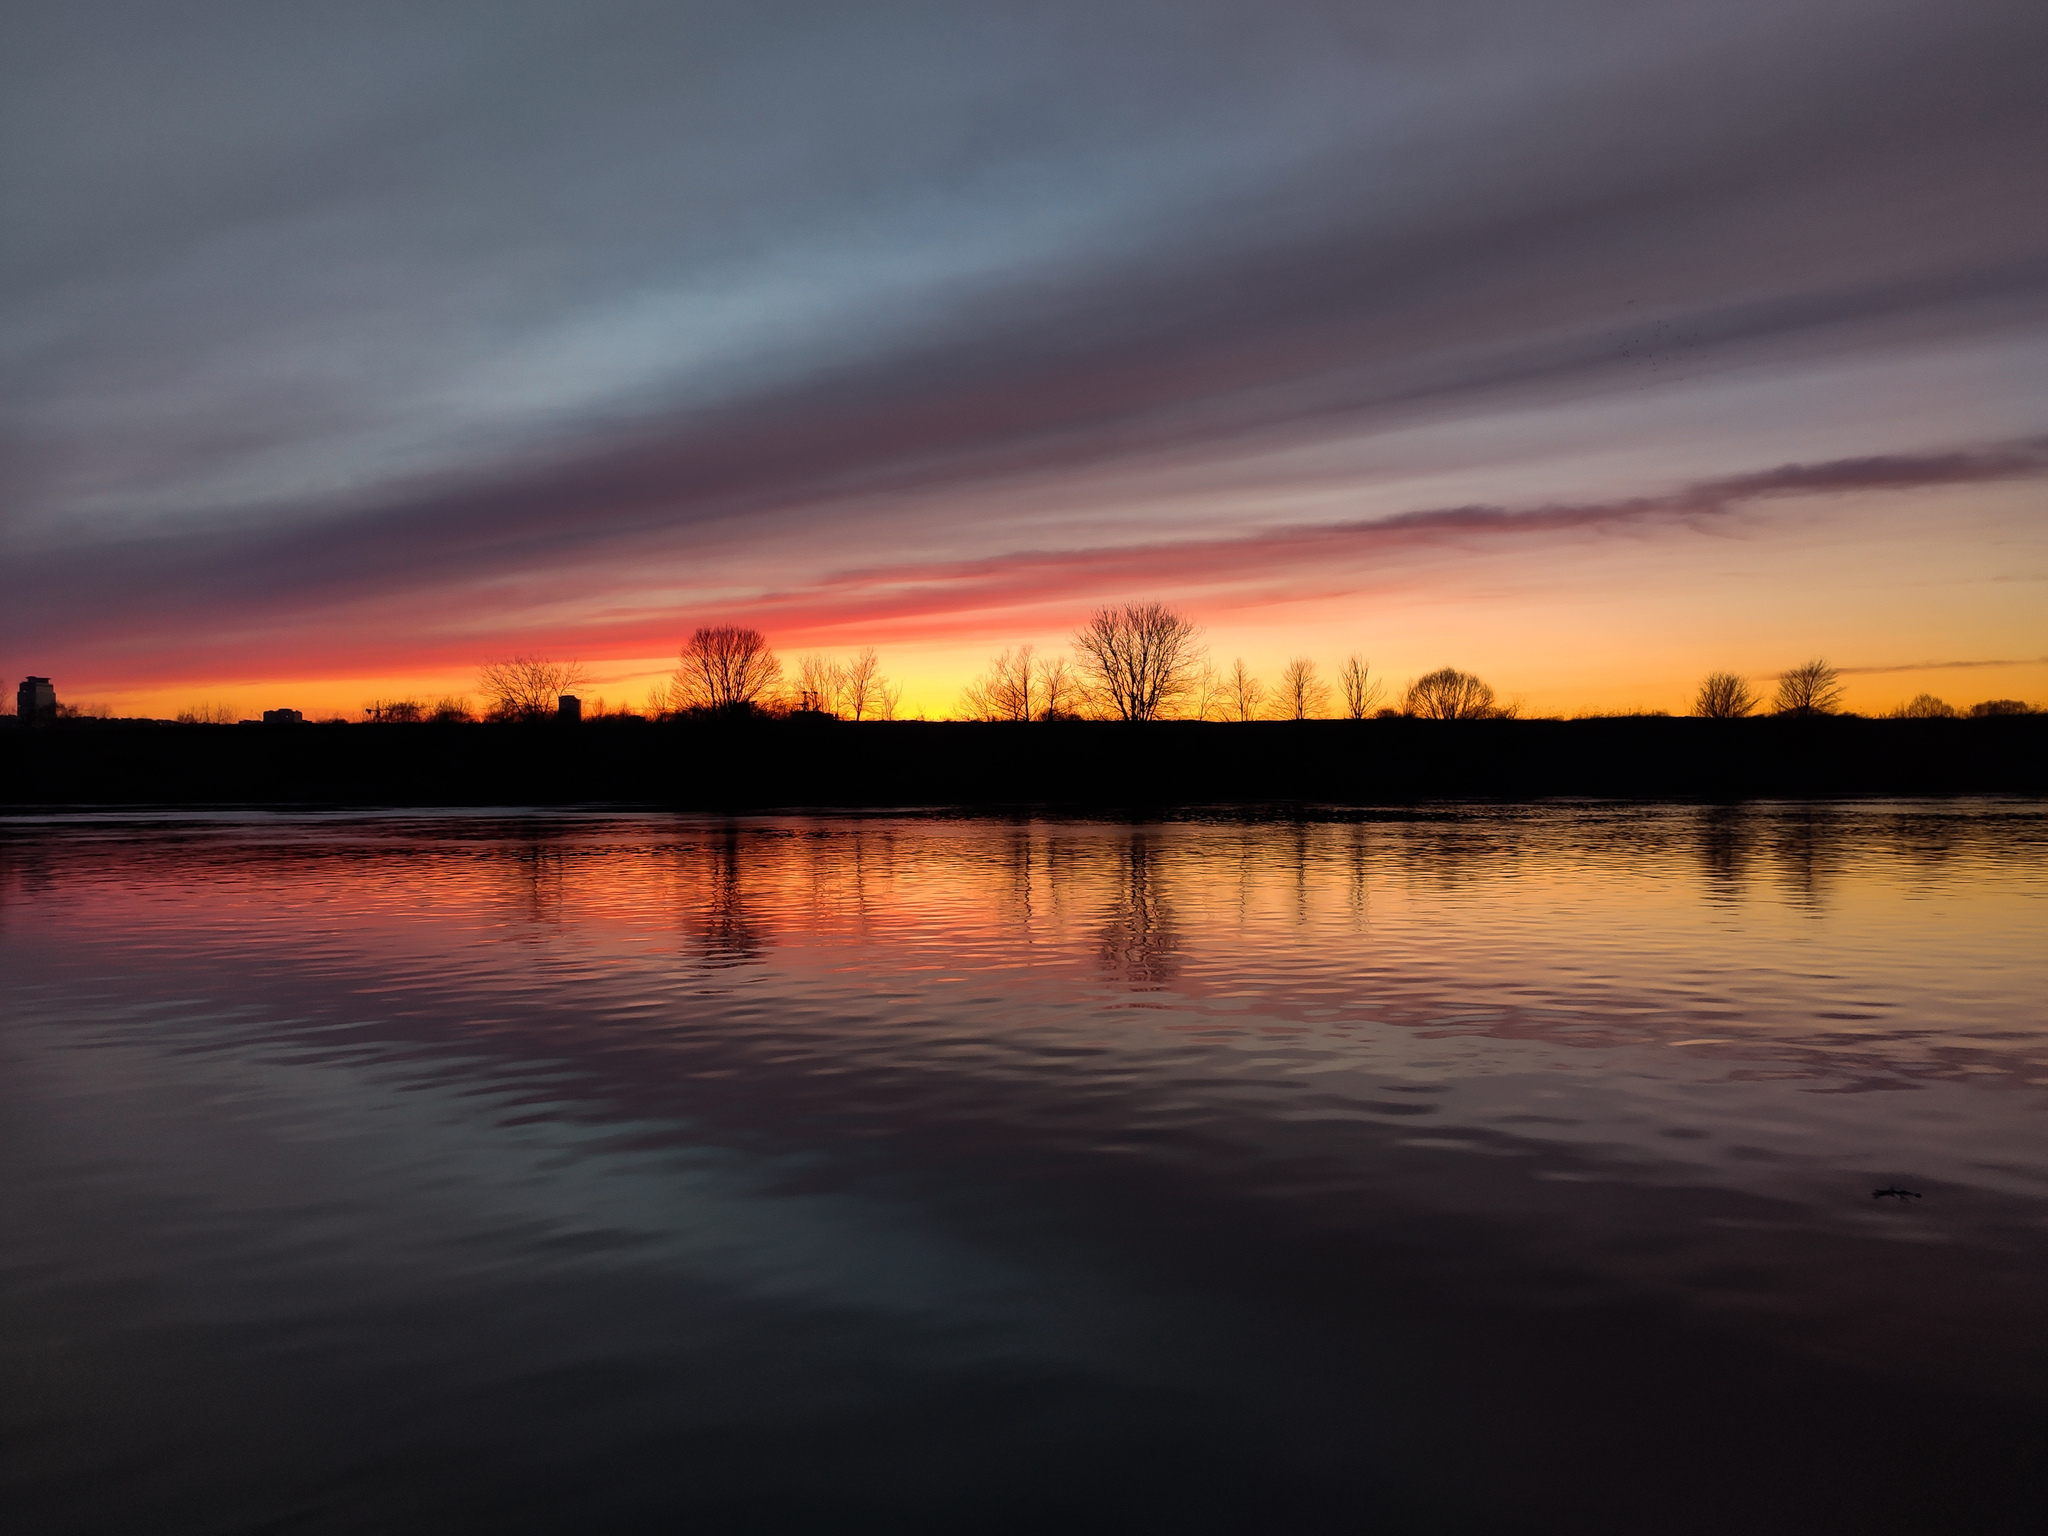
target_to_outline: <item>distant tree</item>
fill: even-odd
[[[1928,719],[1937,718],[1956,718],[1959,712],[1956,708],[1930,693],[1922,692],[1892,712],[1894,718]]]
[[[429,707],[417,700],[409,699],[394,700],[375,700],[364,707],[363,713],[366,721],[373,723],[396,723],[411,724],[420,723],[427,719],[430,712]]]
[[[1224,705],[1230,719],[1240,722],[1248,722],[1260,718],[1265,692],[1264,685],[1247,670],[1241,657],[1234,661],[1224,680]]]
[[[1707,675],[1699,685],[1692,712],[1699,717],[1714,719],[1730,719],[1748,716],[1760,701],[1742,676],[1733,672],[1717,671]]]
[[[1446,666],[1412,681],[1404,692],[1402,709],[1404,714],[1421,718],[1442,720],[1498,718],[1508,713],[1499,703],[1493,688],[1474,675]]]
[[[668,713],[687,709],[738,713],[764,706],[782,677],[781,666],[758,629],[735,625],[699,627],[683,650],[665,700]]]
[[[1040,688],[1044,702],[1040,716],[1042,720],[1077,720],[1086,717],[1088,703],[1087,687],[1072,660],[1060,655],[1049,662],[1041,662]]]
[[[1086,692],[1076,668],[1065,657],[1039,658],[1032,646],[1024,645],[992,658],[987,670],[964,688],[959,715],[974,720],[1022,722],[1080,718],[1086,705]]]
[[[487,700],[487,717],[492,720],[534,722],[556,717],[559,698],[582,684],[588,678],[584,668],[575,661],[555,662],[545,658],[521,655],[503,661],[487,663],[479,671],[479,691]]]
[[[112,707],[104,703],[84,701],[73,703],[60,702],[55,706],[56,717],[61,720],[78,719],[95,719],[102,720],[114,718]],[[7,712],[14,713],[11,707]]]
[[[185,724],[227,725],[237,723],[238,712],[226,703],[208,702],[188,706],[175,715],[176,723]]]
[[[1366,660],[1354,652],[1342,665],[1339,676],[1345,702],[1346,717],[1356,721],[1370,717],[1382,694],[1381,684],[1372,677]]]
[[[799,664],[791,698],[792,707],[800,711],[836,714],[839,695],[843,684],[842,668],[827,658],[813,654],[804,656]]]
[[[1774,713],[1798,715],[1824,715],[1836,712],[1844,693],[1837,670],[1821,659],[1817,658],[1780,675],[1773,707]]]
[[[1008,718],[997,698],[998,688],[994,686],[995,678],[991,675],[1008,660],[1006,652],[1004,657],[992,662],[988,671],[972,679],[963,687],[957,711],[958,717],[965,720],[986,722],[1003,720]]]
[[[2023,701],[2014,699],[2000,699],[1980,702],[1971,706],[1968,712],[1971,718],[2024,715],[2032,713],[2030,706]]]
[[[1298,657],[1291,660],[1283,670],[1276,698],[1276,711],[1283,719],[1302,720],[1320,717],[1327,704],[1329,688],[1318,676],[1315,662],[1310,658]]]
[[[1034,719],[1042,707],[1040,671],[1032,645],[1024,645],[992,659],[986,672],[968,684],[962,698],[962,713],[968,718],[985,721],[1027,722]]]
[[[1184,700],[1184,718],[1197,721],[1228,718],[1229,709],[1226,698],[1227,680],[1205,657],[1194,670]]]
[[[992,669],[994,708],[992,718],[1028,722],[1034,719],[1042,707],[1040,692],[1040,671],[1035,658],[1035,648],[1028,644],[1017,647],[1014,654],[1007,650]]]
[[[876,712],[884,682],[880,674],[877,652],[869,646],[842,667],[840,700],[843,712],[849,714],[857,722]]]
[[[1158,720],[1184,698],[1202,658],[1197,645],[1198,629],[1189,619],[1157,601],[1100,608],[1075,636],[1074,644],[1080,669],[1108,712],[1125,721]]]
[[[897,719],[901,704],[902,688],[900,684],[893,684],[883,681],[878,684],[877,692],[876,715],[882,721],[891,722]]]

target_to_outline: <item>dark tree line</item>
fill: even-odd
[[[1351,654],[1337,670],[1334,690],[1311,657],[1294,656],[1271,687],[1250,672],[1241,657],[1219,672],[1191,618],[1162,602],[1137,602],[1098,608],[1072,636],[1071,654],[1046,656],[1028,644],[1004,650],[962,691],[958,718],[997,722],[1103,719],[1138,722],[1171,719],[1245,722],[1326,718],[1334,695],[1341,718],[1513,719],[1521,710],[1480,677],[1454,667],[1439,668],[1408,681],[1394,703],[1382,703],[1385,687],[1362,655]],[[846,661],[806,654],[789,672],[760,630],[735,623],[700,626],[682,648],[675,672],[648,699],[646,716],[656,718],[785,715],[891,721],[898,716],[902,689],[884,677],[872,646]],[[1747,677],[1731,671],[1710,672],[1698,686],[1691,713],[1709,719],[1740,719],[1761,711],[1794,717],[1839,714],[1845,694],[1839,670],[1818,658],[1777,675],[1768,704]],[[519,656],[483,667],[479,680],[487,720],[526,721],[554,718],[563,697],[587,679],[578,663]],[[366,718],[388,723],[471,719],[466,701],[449,698],[431,706],[409,699],[368,705]],[[2029,712],[2019,700],[1991,700],[1961,711],[1926,693],[1891,713],[1921,719]]]

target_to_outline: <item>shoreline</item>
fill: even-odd
[[[1036,723],[769,721],[559,725],[135,726],[82,722],[0,732],[0,809],[19,812],[54,809],[612,807],[722,811],[975,810],[987,812],[1393,807],[1430,802],[1558,799],[1714,801],[2048,794],[2048,715],[1962,720],[1767,717],[1726,722],[1673,717],[1445,722],[1412,719],[1286,722]]]

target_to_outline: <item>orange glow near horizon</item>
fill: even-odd
[[[1159,581],[1144,582],[1145,547],[1044,586],[985,561],[972,573],[936,561],[914,601],[896,594],[916,568],[811,580],[703,602],[633,605],[609,601],[587,614],[549,612],[523,632],[507,620],[463,645],[478,661],[521,651],[582,660],[590,675],[584,699],[637,710],[674,667],[674,651],[650,651],[663,638],[677,647],[696,621],[740,620],[761,626],[788,666],[809,651],[844,657],[872,642],[909,718],[953,716],[963,687],[1001,649],[1024,643],[1057,655],[1092,606],[1129,597],[1164,597],[1195,617],[1219,669],[1239,657],[1269,684],[1292,656],[1311,656],[1328,680],[1351,653],[1366,657],[1391,698],[1408,678],[1445,664],[1477,672],[1531,715],[1687,709],[1699,676],[1724,667],[1765,683],[1783,668],[1820,655],[1844,670],[1847,709],[1878,714],[1924,691],[1962,705],[1989,698],[2048,699],[2048,643],[2026,562],[2048,553],[2014,538],[2038,503],[2037,484],[1950,488],[1905,500],[1888,492],[1809,499],[1766,538],[1671,529],[1548,533],[1488,543],[1457,538],[1396,548],[1377,562],[1314,546],[1234,569],[1160,561]],[[208,704],[245,719],[277,706],[357,720],[372,699],[476,696],[476,667],[449,656],[459,643],[439,638],[419,664],[350,665],[365,647],[330,632],[305,634],[290,664],[145,681],[47,668],[64,702],[162,718]]]

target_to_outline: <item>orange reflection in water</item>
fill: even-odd
[[[1921,1412],[1932,1382],[1988,1424],[2048,1399],[2040,1234],[2048,1230],[2048,816],[2036,804],[1881,804],[1796,807],[1470,807],[1327,819],[1197,818],[1158,824],[944,817],[719,819],[605,814],[40,819],[0,826],[0,1124],[33,1126],[6,1143],[11,1254],[0,1297],[38,1340],[51,1295],[114,1294],[104,1401],[127,1404],[137,1337],[188,1373],[182,1299],[139,1326],[130,1295],[218,1300],[203,1353],[333,1352],[306,1399],[325,1405],[364,1352],[447,1391],[447,1421],[485,1424],[502,1453],[479,1486],[514,1487],[531,1437],[602,1454],[615,1401],[574,1383],[660,1381],[672,1395],[661,1457],[709,1422],[781,1467],[793,1442],[814,1460],[870,1419],[928,1466],[931,1429],[891,1393],[928,1375],[994,1414],[1060,1381],[1056,1467],[1108,1433],[1091,1408],[1111,1389],[1135,1431],[1112,1461],[1199,1434],[1205,1460],[1247,1455],[1262,1498],[1307,1426],[1395,1401],[1419,1438],[1374,1464],[1372,1486],[1466,1478],[1468,1448],[1553,1436],[1504,1487],[1565,1503],[1605,1484],[1610,1435],[1641,1422],[1660,1486],[1692,1496],[1700,1439],[1729,1440],[1719,1402],[1759,1403],[1758,1381],[1812,1383],[1814,1411],[1768,1403],[1741,1455],[1805,1459],[1786,1427]],[[779,1370],[803,1386],[758,1420],[730,1407]],[[862,1341],[844,1378],[807,1342],[844,1325]],[[505,1381],[570,1380],[537,1418]],[[315,1417],[297,1455],[356,1444]],[[455,1368],[420,1352],[425,1336],[470,1339]],[[827,1433],[801,1440],[823,1399],[855,1404]],[[1333,1456],[1317,1472],[1356,1509],[1350,1463]],[[1472,1358],[1469,1393],[1440,1392],[1440,1363]],[[380,1391],[374,1421],[432,1435]],[[1472,1428],[1470,1402],[1510,1404],[1492,1430]],[[1874,1203],[1872,1189],[1904,1182],[1925,1204]],[[1342,1417],[1347,1445],[1389,1433]]]
[[[219,952],[223,963],[340,975],[365,995],[450,985],[482,1004],[536,987],[659,988],[769,965],[783,988],[983,1009],[1005,999],[1017,1014],[990,1027],[1024,1027],[1040,1008],[1172,1012],[1175,1028],[1230,1033],[1315,1029],[1333,1044],[1346,1029],[1523,1040],[1570,1048],[1670,1047],[1724,1055],[1735,1070],[1789,1074],[1846,1087],[1992,1074],[2038,1087],[2047,1072],[2039,1010],[2048,819],[2028,805],[1481,810],[1362,820],[1198,820],[1154,825],[928,818],[313,817],[152,826],[133,818],[70,825],[57,844],[18,829],[5,846],[0,900],[83,935],[119,933],[132,954]]]

